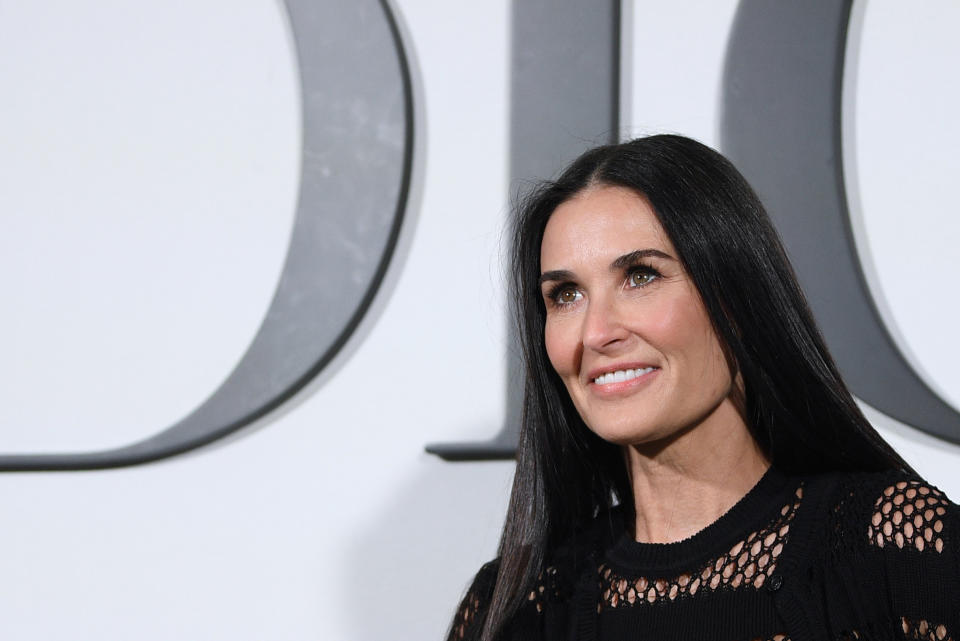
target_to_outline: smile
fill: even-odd
[[[658,368],[652,367],[645,367],[647,368],[634,369],[618,370],[604,374],[593,379],[593,382],[597,385],[605,385],[623,382],[631,380],[653,371]]]

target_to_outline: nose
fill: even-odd
[[[582,332],[582,342],[585,348],[601,352],[610,350],[620,345],[625,341],[629,334],[621,316],[621,311],[614,297],[609,296],[593,297],[589,302],[583,319]]]

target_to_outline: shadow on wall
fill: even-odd
[[[513,462],[493,462],[468,465],[450,465],[424,453],[416,476],[397,490],[387,507],[355,534],[340,563],[344,618],[358,627],[349,635],[353,641],[381,641],[385,639],[407,639],[442,640],[458,603],[474,574],[483,563],[493,558],[504,516],[514,468]]]

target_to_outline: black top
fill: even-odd
[[[594,549],[582,551],[591,559],[585,572],[575,573],[571,564],[557,558],[547,567],[501,638],[512,640],[673,640],[770,641],[909,639],[960,641],[960,510],[938,490],[924,481],[897,474],[831,474],[803,477],[787,476],[771,468],[751,490],[719,519],[687,540],[666,544],[636,543],[616,512],[599,519]],[[460,607],[448,638],[453,641],[478,638],[497,572],[495,561],[480,570]]]

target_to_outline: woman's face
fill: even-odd
[[[647,200],[628,188],[600,185],[586,189],[558,207],[547,222],[541,246],[541,290],[546,308],[545,339],[547,354],[587,426],[604,440],[625,445],[655,442],[730,413],[719,409],[731,403],[732,377],[721,347],[697,291]]]

